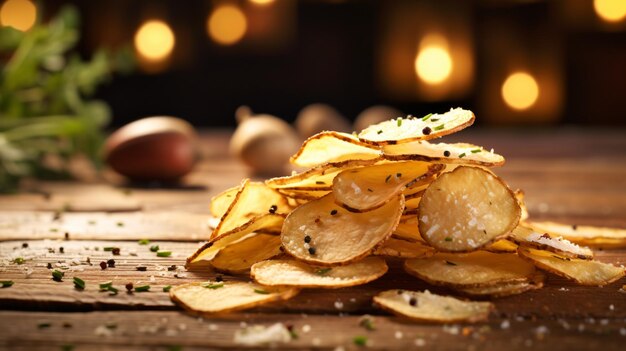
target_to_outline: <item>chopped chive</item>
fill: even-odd
[[[458,158],[462,158],[466,156],[466,153],[463,153],[459,154]]]
[[[49,328],[51,325],[51,323],[47,322],[44,322],[40,323],[36,326],[40,329]]]
[[[99,284],[99,288],[102,290],[106,290],[112,287],[112,281],[107,281],[109,282],[101,283]]]
[[[293,326],[289,326],[288,329],[288,331],[290,335],[291,339],[298,339],[299,337],[298,333],[294,330]]]
[[[319,185],[323,185],[326,183],[323,181],[316,181],[315,183]]]
[[[74,345],[68,344],[64,345],[62,345],[61,348],[62,351],[73,351],[74,349]]]
[[[148,245],[150,242],[150,240],[148,239],[140,239],[138,242],[139,245]]]
[[[447,242],[453,241],[452,240],[452,238],[450,237],[445,237],[444,241],[445,240]]]
[[[428,114],[423,117],[422,116],[422,121],[427,121],[432,115],[432,113],[430,113]]]
[[[447,261],[445,261],[447,265],[455,266],[459,265],[453,262],[449,261],[445,260]]]
[[[134,289],[135,292],[148,292],[150,289],[150,285],[143,285],[141,286],[136,286]]]
[[[118,222],[115,224],[119,227],[123,227],[124,225],[124,223],[122,222]]]
[[[15,284],[14,283],[14,282],[10,280],[5,280],[7,281],[0,281],[0,284],[2,288],[5,288],[10,287]]]
[[[478,153],[482,151],[482,149],[475,149],[471,150],[471,153]]]
[[[115,249],[117,248],[115,247],[105,247],[104,246],[103,251],[109,251],[109,252],[114,250]]]
[[[271,293],[267,291],[262,289],[254,289],[254,292],[258,294],[269,294]]]
[[[441,125],[434,127],[434,130],[438,131],[439,130],[443,130],[444,128],[444,124],[441,124]]]
[[[319,275],[324,275],[331,271],[333,269],[329,267],[325,268],[321,268],[316,270],[315,273]]]
[[[64,275],[64,272],[60,271],[55,269],[55,270],[52,271],[52,276],[54,281],[61,282]]]
[[[157,253],[157,257],[167,257],[171,256],[172,252],[170,251],[158,251]]]
[[[168,292],[170,291],[172,287],[171,285],[168,285],[163,287],[163,292]]]
[[[84,290],[85,288],[85,281],[78,277],[73,277],[73,279],[74,287],[79,290]]]
[[[208,282],[201,285],[205,288],[212,289],[217,289],[225,287],[223,282],[216,283],[212,283]]]
[[[402,118],[400,117],[398,117],[397,121],[397,125],[399,128],[402,124]]]
[[[357,336],[353,338],[353,342],[355,345],[362,346],[366,346],[367,342],[367,337],[365,336]]]
[[[110,295],[117,295],[118,293],[118,289],[113,287],[109,287],[106,291],[109,291],[110,293]]]
[[[58,229],[56,228],[52,228],[51,227],[50,232],[58,232]]]
[[[431,122],[436,122],[440,120],[440,118],[433,118],[432,117]]]
[[[377,133],[377,134],[381,134],[384,132],[382,130],[378,130]]]
[[[159,246],[158,245],[154,245],[150,247],[150,251],[153,252],[157,252],[159,250]]]
[[[366,316],[360,320],[359,325],[364,328],[371,331],[371,330],[375,330],[375,328],[373,320],[369,317]]]
[[[96,223],[96,221],[94,220],[89,220],[87,223],[90,225],[95,225]]]
[[[13,262],[19,265],[23,264],[25,261],[25,259],[21,257],[18,257],[14,259]]]

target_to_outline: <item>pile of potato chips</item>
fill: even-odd
[[[205,260],[216,270],[235,274],[248,272],[255,283],[212,281],[180,285],[171,290],[172,299],[190,311],[205,314],[237,310],[292,297],[302,288],[339,288],[364,284],[381,277],[388,271],[385,256],[405,259],[404,268],[410,274],[433,285],[446,286],[464,296],[495,297],[517,294],[542,287],[546,270],[585,285],[605,285],[625,276],[624,268],[594,261],[592,249],[578,245],[618,247],[626,242],[626,231],[605,228],[573,227],[557,223],[528,221],[521,191],[514,192],[489,168],[502,165],[505,158],[479,146],[464,143],[448,144],[427,141],[464,129],[475,121],[473,112],[461,109],[453,109],[446,113],[394,119],[370,126],[356,135],[328,131],[310,137],[291,160],[293,164],[307,169],[289,176],[269,179],[264,183],[243,180],[240,186],[226,190],[212,199],[210,210],[213,216],[219,219],[209,241],[187,260],[189,266]],[[373,301],[379,307],[412,319],[437,322],[474,321],[485,319],[493,308],[491,302],[474,302],[422,292],[387,290],[376,296]]]

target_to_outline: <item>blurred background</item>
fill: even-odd
[[[458,106],[474,110],[481,125],[544,125],[567,124],[598,125],[626,125],[626,75],[626,0],[409,0],[405,1],[343,0],[133,0],[47,1],[3,0],[0,15],[1,25],[27,30],[37,22],[45,22],[57,15],[64,5],[73,4],[80,15],[79,38],[75,51],[86,60],[102,48],[115,50],[128,46],[138,65],[130,74],[116,74],[95,90],[95,97],[108,103],[112,112],[111,127],[116,127],[141,117],[153,115],[171,115],[181,117],[196,126],[235,127],[234,111],[244,103],[255,111],[272,114],[291,122],[305,105],[318,102],[328,103],[351,121],[367,107],[379,104],[390,105],[406,113],[421,115]]]

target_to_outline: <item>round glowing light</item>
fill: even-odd
[[[165,59],[172,53],[175,43],[175,37],[170,27],[164,22],[157,20],[151,20],[144,23],[135,34],[134,42],[137,50],[141,56],[151,61],[160,61]]]
[[[207,21],[207,30],[210,37],[219,44],[224,45],[231,45],[240,41],[246,33],[247,27],[247,20],[245,15],[238,7],[231,5],[224,5],[217,8],[212,12]]]
[[[626,0],[594,0],[594,9],[597,15],[602,19],[608,22],[618,22],[622,20],[626,17]]]
[[[35,4],[28,0],[9,0],[4,3],[0,9],[0,24],[3,26],[10,26],[21,31],[27,31],[33,26],[36,20],[37,10]]]
[[[250,2],[254,3],[254,4],[263,6],[268,5],[274,3],[275,0],[250,0]]]
[[[539,96],[539,87],[534,77],[527,73],[521,72],[513,73],[507,78],[502,86],[501,92],[505,103],[515,110],[524,110],[529,108],[535,104]]]
[[[435,85],[443,82],[451,75],[453,64],[452,59],[449,52],[445,47],[437,45],[429,45],[420,50],[415,60],[415,69],[419,78],[428,84]]]

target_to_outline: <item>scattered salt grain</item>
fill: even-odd
[[[420,338],[419,338],[414,341],[414,342],[416,346],[421,347],[425,346],[426,345],[426,341],[424,339]]]
[[[338,300],[334,302],[334,307],[338,310],[344,309],[343,308],[344,305],[343,302],[342,302]]]
[[[403,337],[403,333],[401,331],[397,331],[394,333],[394,337],[397,339],[402,339]]]
[[[302,326],[302,331],[303,333],[307,333],[311,331],[311,326],[307,324],[306,324]]]
[[[500,327],[502,329],[508,329],[510,326],[510,322],[507,320],[505,320],[501,322]]]

